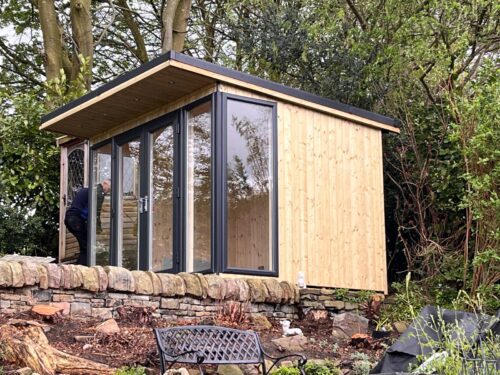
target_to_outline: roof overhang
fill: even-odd
[[[394,119],[285,86],[171,51],[129,72],[42,117],[41,129],[82,138],[90,138],[140,116],[180,99],[189,94],[220,82],[238,86],[289,102],[294,103],[369,126],[398,133],[398,122]]]

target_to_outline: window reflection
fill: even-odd
[[[227,228],[228,268],[235,268],[261,270],[272,270],[271,222],[272,160],[271,148],[272,142],[272,107],[234,100],[227,100]]]
[[[110,252],[111,226],[111,193],[104,194],[102,184],[105,180],[111,182],[111,144],[107,144],[93,151],[93,176],[94,186],[92,186],[92,199],[93,203],[92,222],[94,222],[91,248],[95,256],[97,265],[108,265]]]
[[[211,102],[206,102],[188,111],[187,121],[187,137],[186,158],[187,162],[186,175],[187,194],[186,205],[186,270],[195,272],[210,269],[211,265],[211,169]]]

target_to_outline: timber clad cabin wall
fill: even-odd
[[[307,285],[387,291],[382,152],[382,131],[308,109],[226,85],[221,85],[221,91],[254,98],[278,102],[278,165],[279,279],[296,281],[298,271],[304,271]]]

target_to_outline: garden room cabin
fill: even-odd
[[[64,213],[78,187],[90,185],[89,220],[89,264],[108,265],[159,272],[193,272],[216,273],[229,277],[273,277],[294,282],[302,271],[307,285],[387,291],[382,154],[382,132],[399,132],[396,120],[177,53],[169,52],[106,84],[45,116],[40,128],[65,135],[58,140],[62,150],[60,261],[68,261],[79,248],[63,226]],[[99,198],[99,183],[107,179],[111,181],[111,193]]]

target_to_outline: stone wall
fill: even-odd
[[[229,279],[214,275],[190,274],[186,273],[172,274],[137,271],[129,271],[123,268],[109,266],[105,267],[96,266],[62,265],[21,261],[0,261],[0,313],[13,313],[31,310],[32,305],[47,304],[61,308],[64,314],[72,316],[91,316],[105,319],[117,315],[117,309],[123,306],[146,307],[153,309],[153,315],[173,319],[191,319],[216,316],[231,304],[231,309],[240,309],[251,314],[261,314],[268,317],[296,319],[305,312],[320,312],[324,317],[336,313],[359,309],[358,303],[340,300],[336,291],[332,289],[309,288],[300,290],[291,283],[270,278]]]

